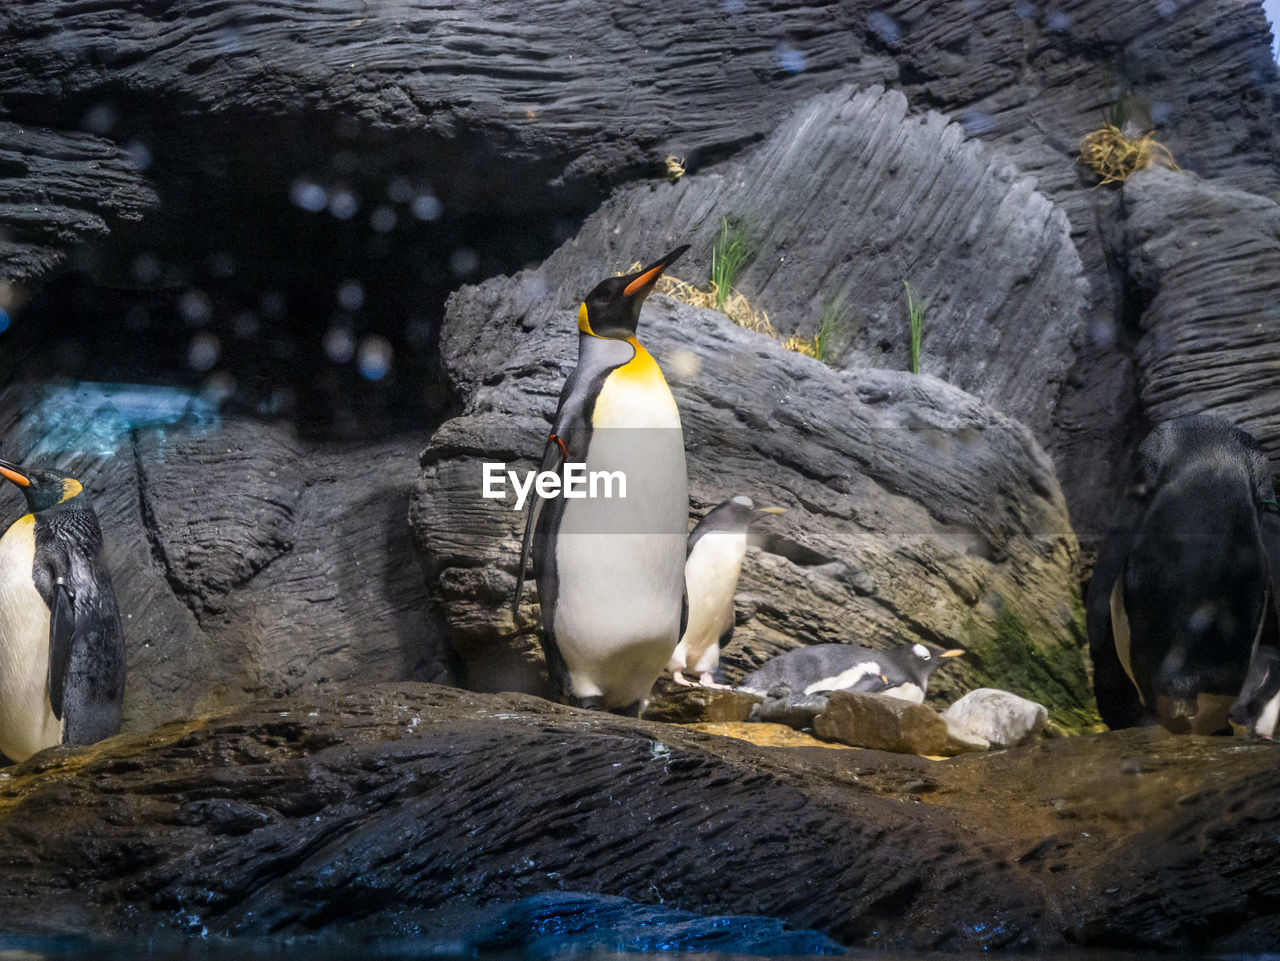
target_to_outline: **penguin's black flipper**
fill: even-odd
[[[69,587],[63,577],[55,577],[53,587],[53,596],[50,623],[48,688],[52,710],[58,720],[62,721],[66,682],[76,630],[76,621],[73,596]]]
[[[1128,491],[1114,513],[1110,527],[1099,552],[1090,583],[1086,603],[1086,624],[1094,670],[1095,696],[1100,716],[1110,729],[1117,729],[1141,724],[1145,713],[1137,690],[1121,663],[1116,647],[1110,608],[1112,591],[1123,570],[1125,560],[1147,509],[1145,487],[1139,486]]]
[[[511,607],[513,621],[517,617],[524,584],[526,578],[530,554],[532,550],[534,533],[545,501],[531,489],[531,502],[529,506],[522,543],[517,580]],[[563,461],[563,450],[554,433],[549,439],[538,471],[558,471]]]

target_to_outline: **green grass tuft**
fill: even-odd
[[[843,295],[824,307],[818,330],[813,340],[814,356],[825,363],[830,355],[834,335],[844,326],[847,314],[843,304]]]
[[[909,282],[904,281],[907,298],[908,314],[910,329],[910,371],[914,374],[918,374],[924,323],[928,301],[915,298]]]
[[[720,229],[712,248],[710,279],[713,285],[716,301],[715,308],[722,311],[738,276],[745,265],[755,254],[757,246],[742,219],[722,216]]]

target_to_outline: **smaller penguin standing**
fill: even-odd
[[[964,651],[957,649],[939,651],[919,642],[907,642],[890,651],[877,651],[867,647],[841,644],[819,644],[795,649],[773,658],[743,679],[738,688],[749,693],[764,695],[777,688],[786,687],[798,695],[825,693],[837,690],[852,690],[878,693],[916,703],[923,702],[930,676],[942,665],[944,659],[962,655]]]
[[[0,475],[22,489],[30,511],[12,524],[0,539],[0,752],[13,761],[23,761],[39,750],[62,743],[87,745],[118,733],[121,724],[125,671],[124,641],[116,600],[101,554],[102,536],[97,518],[79,481],[54,472],[29,470],[0,459]]]
[[[1228,717],[1232,726],[1238,733],[1254,735],[1269,739],[1274,737],[1280,717],[1280,650],[1270,645],[1259,645],[1253,655],[1244,685]]]
[[[684,670],[696,671],[701,687],[730,690],[730,686],[717,683],[714,679],[721,649],[732,638],[735,618],[734,597],[746,551],[749,525],[769,516],[784,513],[784,508],[770,507],[755,509],[750,497],[739,495],[722,502],[702,517],[689,536],[685,569],[688,615],[685,630],[667,666],[676,685],[695,686],[682,675]]]

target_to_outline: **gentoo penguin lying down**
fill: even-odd
[[[878,651],[867,647],[839,644],[819,644],[795,649],[773,658],[743,679],[738,688],[749,693],[765,694],[784,685],[797,695],[824,693],[836,690],[852,690],[878,693],[918,703],[924,700],[929,678],[945,659],[961,655],[964,651],[956,649],[939,651],[919,642],[907,642],[889,651]]]

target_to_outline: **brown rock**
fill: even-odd
[[[935,755],[942,754],[948,743],[947,726],[938,714],[928,707],[895,698],[852,691],[836,691],[831,694],[827,709],[814,719],[814,731],[819,737],[851,745],[900,753]]]

